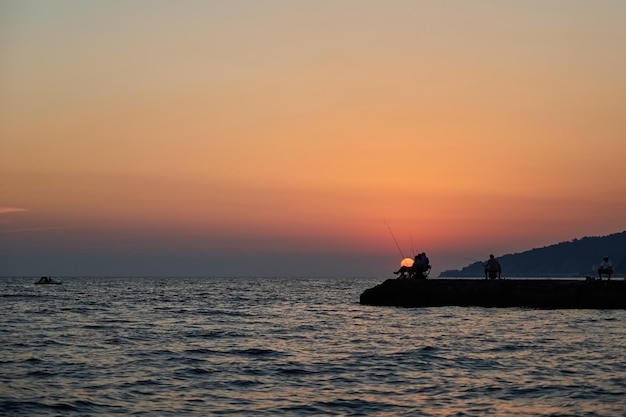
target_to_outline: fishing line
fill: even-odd
[[[393,232],[389,224],[385,219],[384,223],[385,223],[387,227],[390,232],[395,243],[403,259],[405,258],[401,249]]]

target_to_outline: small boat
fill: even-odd
[[[34,283],[36,285],[59,285],[63,283],[51,277],[48,277],[44,276]]]

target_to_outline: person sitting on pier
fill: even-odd
[[[402,260],[401,266],[399,270],[393,272],[394,274],[399,275],[399,278],[404,278],[421,279],[426,278],[428,272],[431,268],[429,263],[429,259],[424,252],[423,252],[415,256],[411,264],[411,258],[406,258]]]
[[[484,267],[485,269],[486,280],[488,274],[489,279],[501,279],[501,267],[498,260],[494,256],[493,254],[489,254],[490,258],[486,262]]]
[[[420,279],[425,278],[426,273],[431,267],[429,264],[429,259],[424,252],[423,252],[415,256],[415,261],[413,266],[412,277]]]
[[[605,256],[599,267],[597,271],[598,272],[598,276],[600,280],[602,279],[602,275],[605,274],[607,275],[607,279],[610,280],[611,276],[613,273],[613,269],[612,262],[610,261],[608,256]]]

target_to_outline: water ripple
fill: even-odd
[[[359,293],[379,282],[375,279],[195,278],[66,278],[63,285],[40,289],[31,279],[10,278],[0,282],[0,340],[4,349],[0,364],[0,415],[22,416],[91,415],[219,415],[468,416],[622,416],[626,407],[626,364],[623,360],[626,315],[624,311],[451,308],[376,308],[357,304]]]

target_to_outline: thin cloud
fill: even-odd
[[[22,212],[28,211],[28,209],[16,207],[8,207],[0,206],[0,214],[5,214],[9,213]]]
[[[68,227],[56,226],[41,226],[37,227],[25,227],[5,228],[4,230],[0,230],[0,235],[9,234],[20,233],[24,233],[46,231],[55,230],[68,229]],[[9,214],[14,213],[25,212],[29,211],[28,209],[17,207],[0,206],[0,216]],[[0,224],[4,227],[9,226],[17,222],[13,219],[4,217],[6,218],[0,218]]]

